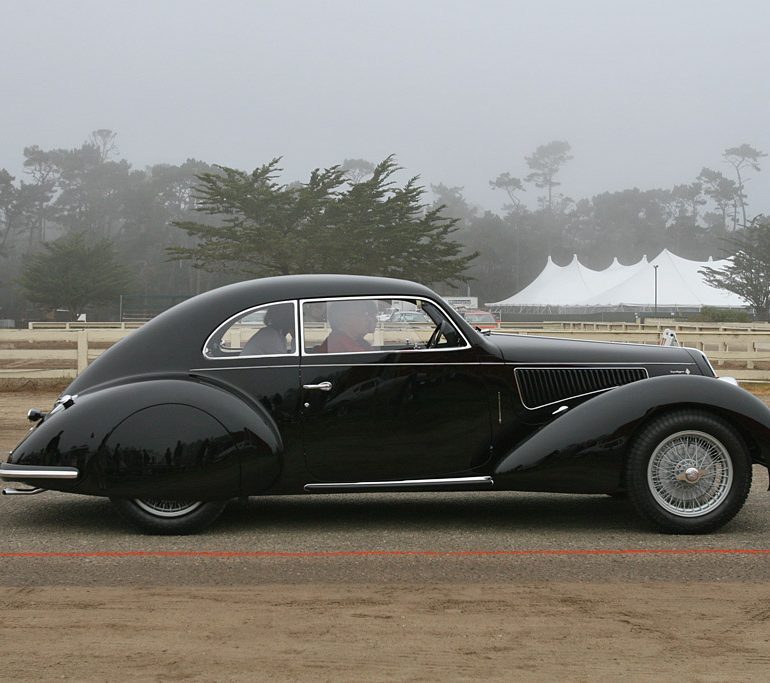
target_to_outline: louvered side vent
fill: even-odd
[[[515,374],[521,396],[525,407],[533,409],[571,398],[601,391],[647,378],[647,371],[643,368],[516,368]]]

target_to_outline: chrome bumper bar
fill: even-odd
[[[34,479],[46,479],[67,480],[76,479],[80,473],[77,467],[58,467],[26,465],[17,465],[8,463],[4,463],[0,465],[0,479],[15,481],[19,480]]]

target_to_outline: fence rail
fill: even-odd
[[[131,325],[112,328],[91,326],[80,329],[41,329],[37,327],[25,330],[0,329],[0,378],[74,378],[105,350],[132,332]],[[733,327],[724,325],[710,326],[699,324],[698,328],[681,325],[675,327],[680,344],[704,351],[718,371],[745,381],[770,381],[770,326]],[[615,342],[628,342],[654,345],[658,344],[663,326],[616,323],[585,323],[577,328],[575,323],[565,323],[560,326],[551,323],[537,327],[515,327],[509,324],[502,326],[500,331],[507,334],[532,335]],[[617,325],[628,325],[628,329],[617,329]]]
[[[0,378],[29,378],[33,379],[74,378],[105,350],[130,333],[130,329],[115,329],[94,328],[77,330],[67,329],[0,330]]]

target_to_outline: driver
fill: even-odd
[[[375,302],[370,300],[356,300],[352,301],[337,301],[329,303],[328,314],[328,320],[332,331],[318,348],[316,352],[325,353],[356,352],[373,350],[372,344],[364,338],[375,330],[377,321],[377,307]]]

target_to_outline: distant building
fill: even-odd
[[[478,297],[472,296],[446,296],[448,297],[443,297],[446,302],[456,309],[478,309]]]

